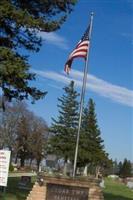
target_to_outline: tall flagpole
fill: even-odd
[[[88,67],[88,56],[90,47],[90,43],[88,47],[89,48],[87,54],[86,62],[85,63],[84,72],[83,81],[81,94],[80,103],[80,109],[79,118],[78,129],[77,138],[75,152],[74,164],[73,173],[73,177],[75,177],[76,168],[77,164],[78,149],[79,143],[80,132],[81,126],[82,117],[83,107],[85,94],[86,86],[87,79]],[[93,21],[93,15],[94,15],[92,11],[90,21],[89,37],[89,42],[91,38],[92,29]]]

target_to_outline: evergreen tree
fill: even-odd
[[[117,159],[115,159],[115,161],[113,163],[113,174],[116,174],[116,176],[119,172],[119,164],[117,163]]]
[[[79,159],[78,157],[79,164],[84,165],[89,164],[87,165],[93,166],[93,170],[95,167],[96,174],[98,174],[100,168],[107,164],[108,160],[108,154],[105,152],[102,138],[101,137],[100,129],[99,129],[96,115],[95,110],[95,104],[93,100],[91,99],[90,98],[88,105],[84,110],[83,116],[81,133],[80,137],[79,154]]]
[[[35,87],[31,87],[28,82],[35,79],[35,74],[29,72],[29,65],[25,56],[20,53],[22,48],[28,51],[37,52],[41,45],[42,41],[39,35],[40,31],[49,32],[57,30],[65,20],[67,15],[71,12],[76,0],[68,0],[62,1],[58,0],[54,1],[42,0],[0,0],[0,33],[1,31],[0,40],[0,86],[2,90],[4,96],[7,100],[11,100],[14,98],[21,100],[32,96],[33,101],[43,97],[46,93],[39,90]],[[2,106],[4,110],[4,98],[3,97]]]
[[[132,169],[131,162],[125,158],[122,165],[120,172],[120,177],[124,178],[129,177],[132,175]]]
[[[121,171],[122,169],[123,163],[120,161],[118,165],[118,175],[120,176]]]
[[[51,129],[52,134],[53,132],[53,136],[51,137],[50,144],[53,152],[61,158],[65,158],[64,159],[66,163],[69,158],[69,160],[73,160],[75,149],[76,139],[75,135],[77,134],[78,114],[78,104],[77,100],[78,94],[75,90],[74,87],[74,83],[72,80],[71,82],[68,86],[64,88],[65,93],[62,97],[58,99],[59,103],[58,105],[59,111],[59,115],[57,120],[53,119],[53,123]]]

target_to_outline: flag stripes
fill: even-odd
[[[85,59],[86,59],[89,47],[89,27],[88,27],[85,33],[81,39],[78,43],[75,49],[71,52],[65,65],[65,68],[64,69],[67,74],[69,74],[69,73],[71,69],[72,62],[74,58],[81,57]]]

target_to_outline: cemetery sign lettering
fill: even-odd
[[[88,200],[88,188],[83,187],[71,186],[63,185],[48,183],[47,186],[47,196],[46,200],[81,200],[85,199],[83,200]]]

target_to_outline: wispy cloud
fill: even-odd
[[[133,91],[128,89],[127,88],[115,85],[101,79],[93,75],[89,75],[88,78],[86,87],[88,91],[89,90],[90,90],[100,95],[101,96],[108,98],[114,101],[115,102],[123,104],[127,106],[133,107]],[[70,76],[66,76],[63,72],[59,73],[53,72],[54,71],[50,71],[32,70],[38,75],[47,79],[54,80],[55,82],[59,82],[67,84],[72,80],[76,81],[75,82],[75,85],[80,88],[82,87],[82,83],[83,73],[79,71],[75,70],[72,70]]]
[[[121,36],[126,37],[124,38],[132,39],[132,33],[123,32],[122,34],[121,32]]]
[[[68,48],[68,43],[67,39],[61,36],[54,32],[46,33],[48,32],[39,32],[38,35],[44,40],[46,40],[44,41],[50,44],[58,46],[59,48],[66,49],[66,51],[69,47]]]
[[[133,41],[132,32],[128,33],[127,32],[123,32],[122,34],[121,32],[121,36],[125,38],[132,43],[130,44],[133,45]]]
[[[61,86],[58,86],[54,84],[48,83],[49,86],[53,88],[55,88],[59,90],[63,89],[62,88]]]

